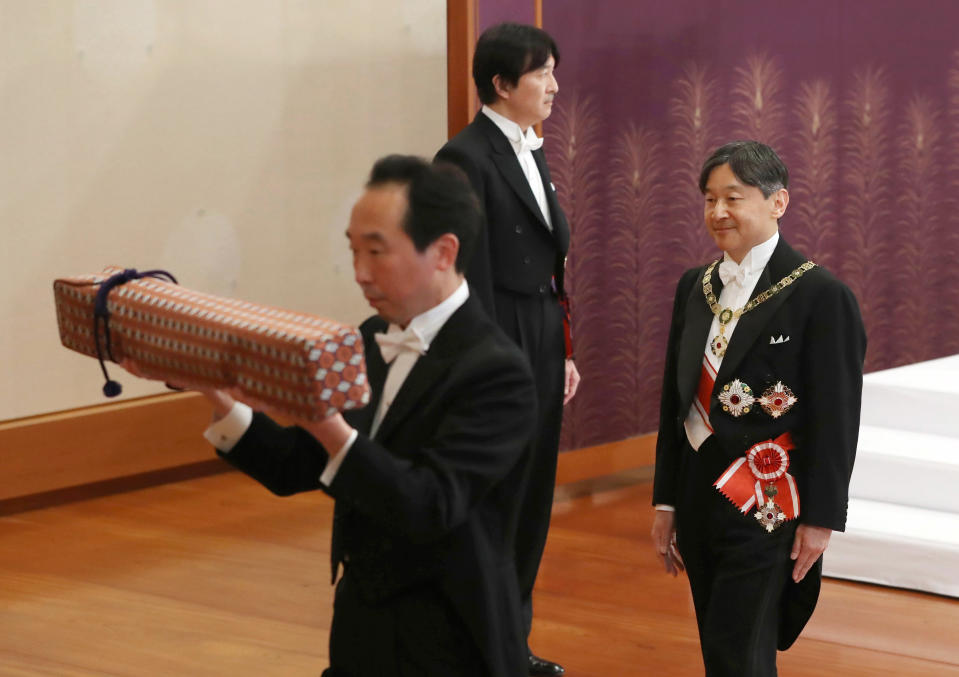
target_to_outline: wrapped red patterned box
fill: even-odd
[[[333,412],[363,407],[369,400],[361,335],[356,329],[320,317],[197,292],[159,278],[162,272],[142,274],[110,266],[101,273],[55,280],[54,293],[61,343],[66,347],[90,356],[120,361],[128,357],[144,376],[191,387],[236,388],[250,400],[266,403],[277,411],[299,420],[317,421]],[[100,293],[100,318],[94,315]]]

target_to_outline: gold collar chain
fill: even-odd
[[[713,338],[710,345],[714,355],[721,358],[725,354],[726,344],[724,333],[726,325],[774,296],[785,288],[792,284],[817,265],[811,261],[806,261],[769,288],[750,300],[740,309],[722,308],[712,290],[711,277],[715,268],[719,263],[718,259],[711,264],[704,273],[702,282],[704,297],[713,314],[719,319],[719,335]]]

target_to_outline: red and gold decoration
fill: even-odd
[[[799,515],[799,494],[793,477],[787,472],[790,460],[788,451],[794,448],[790,434],[786,432],[775,439],[758,443],[749,448],[744,456],[732,463],[713,485],[745,514],[755,507],[759,507],[754,517],[770,533],[786,521],[794,519]]]
[[[746,384],[735,378],[731,383],[724,385],[718,397],[723,407],[723,411],[737,418],[749,412],[755,401],[751,388]]]
[[[721,324],[720,327],[720,333],[712,338],[710,342],[710,348],[713,354],[717,357],[722,358],[725,354],[727,343],[724,333],[724,329],[725,325]]]
[[[759,400],[760,405],[766,413],[774,418],[778,418],[789,411],[798,400],[788,386],[785,385],[780,381],[765,390]]]
[[[769,486],[765,491],[767,498],[766,502],[758,508],[754,515],[757,520],[768,532],[772,532],[775,528],[786,521],[786,516],[780,507],[773,499],[776,494],[775,487]]]
[[[778,418],[789,411],[799,401],[791,389],[780,381],[768,387],[758,399],[754,396],[752,388],[737,378],[723,386],[718,398],[723,406],[723,411],[736,418],[748,413],[754,409],[753,405],[758,402],[763,411],[774,418]]]

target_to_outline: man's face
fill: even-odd
[[[552,109],[553,100],[558,90],[558,84],[554,75],[555,59],[551,55],[544,65],[521,76],[515,86],[506,85],[500,93],[504,99],[508,117],[525,129],[548,118]]]
[[[755,246],[769,239],[777,230],[777,220],[785,211],[788,201],[788,192],[783,188],[765,198],[759,188],[743,184],[736,176],[727,163],[713,169],[706,184],[704,218],[707,229],[721,250],[728,253],[737,263]]]
[[[392,323],[405,327],[413,317],[432,307],[431,283],[433,279],[435,251],[433,245],[419,253],[402,226],[408,207],[406,188],[395,183],[367,189],[354,206],[346,234],[352,251],[355,278],[367,300],[382,318]]]

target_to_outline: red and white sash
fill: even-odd
[[[717,373],[717,369],[713,366],[709,359],[708,354],[704,354],[702,365],[701,374],[695,399],[693,403],[694,408],[701,418],[703,423],[711,434],[714,431],[709,419],[709,415],[711,395],[714,387]]]

